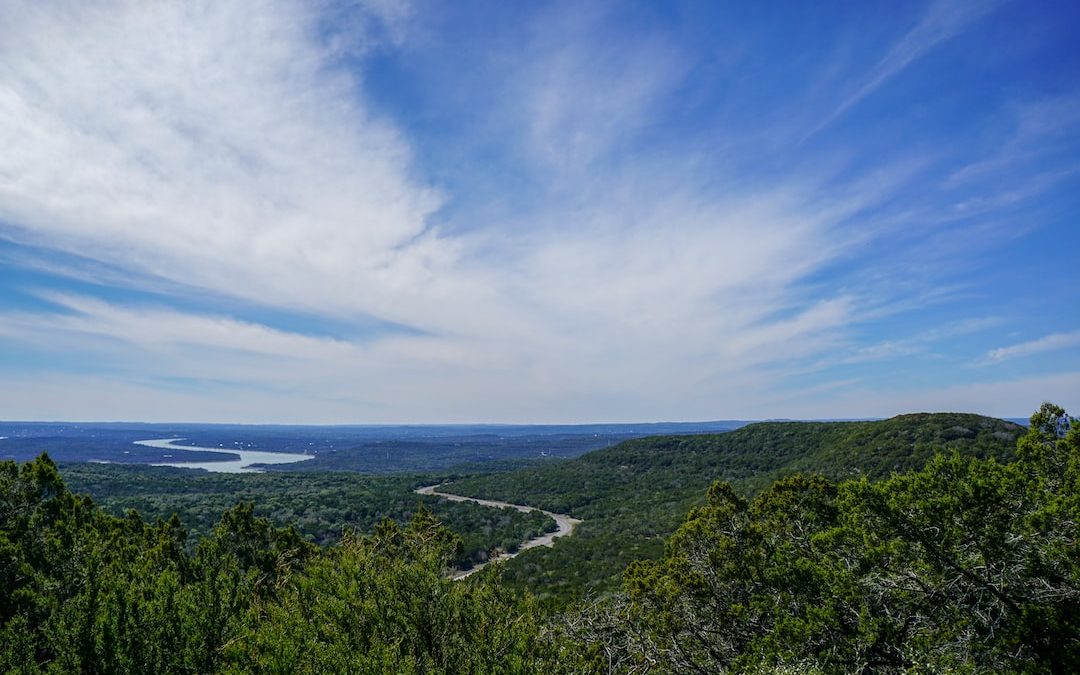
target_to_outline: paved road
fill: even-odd
[[[553,519],[557,525],[557,530],[523,542],[517,551],[513,553],[505,552],[494,557],[485,563],[479,564],[468,570],[454,572],[450,577],[455,580],[462,579],[482,569],[487,565],[494,562],[509,560],[525,550],[541,546],[551,547],[555,538],[571,534],[574,528],[583,521],[564,514],[559,514],[528,506],[514,504],[496,500],[489,500],[467,497],[444,492],[438,489],[441,485],[433,485],[415,489],[415,492],[422,495],[431,495],[445,498],[451,501],[466,502],[471,502],[494,508],[513,508],[526,513],[533,511],[539,511]]]

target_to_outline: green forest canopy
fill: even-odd
[[[67,489],[49,458],[0,467],[0,667],[9,672],[162,672],[558,673],[809,672],[1070,672],[1080,658],[1080,429],[1061,434],[1064,411],[1048,403],[1034,415],[1010,462],[952,452],[935,456],[921,468],[872,481],[867,475],[837,481],[821,475],[788,475],[749,495],[715,482],[665,545],[663,556],[628,566],[621,590],[549,615],[528,595],[511,592],[494,573],[452,583],[442,575],[461,542],[425,509],[418,509],[407,527],[386,519],[367,536],[349,535],[333,546],[316,547],[290,528],[278,529],[243,505],[226,511],[212,533],[190,550],[177,519],[147,523],[135,513],[116,518]]]
[[[620,585],[622,571],[632,560],[661,557],[665,543],[691,508],[700,504],[710,484],[718,480],[729,482],[742,496],[752,496],[779,478],[801,472],[817,473],[836,480],[860,476],[878,479],[899,472],[919,469],[937,453],[956,451],[966,456],[1011,460],[1023,428],[1010,422],[972,414],[943,413],[902,415],[887,420],[860,422],[762,422],[723,434],[655,437],[628,441],[575,459],[503,473],[470,477],[455,481],[449,491],[537,506],[585,519],[572,538],[558,541],[553,549],[532,549],[506,566],[505,580],[516,589],[528,590],[556,608],[571,600],[612,591]]]

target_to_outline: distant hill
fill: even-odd
[[[512,583],[558,600],[613,588],[624,566],[633,559],[659,557],[664,540],[678,526],[687,510],[701,500],[707,486],[717,480],[730,481],[741,492],[754,493],[781,476],[802,472],[844,478],[862,474],[874,478],[922,467],[935,453],[956,451],[966,455],[1010,460],[1023,427],[1012,422],[971,414],[919,413],[877,421],[839,422],[766,422],[751,424],[727,433],[690,436],[657,436],[626,441],[579,457],[500,474],[470,477],[456,482],[451,491],[472,496],[495,498],[577,516],[586,521],[573,537],[558,541],[555,548],[529,551],[507,565],[506,577]]]

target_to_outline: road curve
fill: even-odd
[[[491,563],[508,560],[516,556],[525,550],[541,546],[551,547],[555,538],[570,535],[576,526],[583,521],[564,514],[559,514],[524,505],[513,504],[496,500],[489,500],[469,497],[443,492],[437,489],[441,484],[416,488],[415,493],[422,495],[435,496],[458,502],[471,502],[494,508],[513,508],[522,512],[539,511],[554,520],[557,525],[557,530],[523,542],[515,553],[504,552],[494,557],[465,571],[456,571],[450,576],[454,580],[463,579],[480,570]]]

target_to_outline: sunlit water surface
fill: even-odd
[[[263,471],[258,465],[288,464],[313,459],[313,455],[247,450],[228,448],[215,448],[181,445],[174,444],[184,438],[134,441],[135,444],[159,449],[172,449],[190,452],[203,452],[226,453],[240,456],[237,460],[197,462],[158,462],[151,465],[205,470],[210,472],[225,473],[255,473]]]

